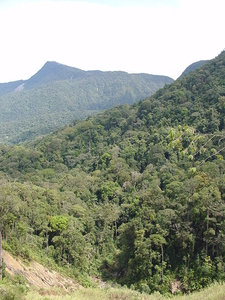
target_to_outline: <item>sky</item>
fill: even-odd
[[[64,1],[58,0],[0,0],[0,83],[5,82],[28,79],[38,71],[48,61],[54,61],[84,70],[123,71],[130,73],[144,73],[169,76],[175,79],[192,63],[201,60],[212,59],[218,55],[225,47],[224,31],[225,27],[224,11],[225,5],[224,0],[87,0],[83,1],[73,0]]]

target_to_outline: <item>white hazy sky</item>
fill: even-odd
[[[29,78],[35,73],[48,61],[54,61],[85,70],[97,70],[110,71],[119,70],[131,73],[144,73],[166,75],[176,79],[188,65],[198,60],[211,59],[218,55],[225,47],[224,31],[225,27],[225,0],[106,0],[66,1],[56,0],[40,1],[34,0],[0,0],[0,82],[5,82]]]

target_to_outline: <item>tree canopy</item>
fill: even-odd
[[[118,106],[81,121],[77,121],[41,139],[21,145],[0,147],[0,213],[2,236],[5,247],[29,258],[32,251],[40,252],[52,259],[59,265],[70,269],[74,276],[100,275],[133,288],[150,292],[157,291],[168,293],[173,279],[181,279],[183,291],[187,292],[199,289],[216,280],[224,280],[225,254],[225,164],[224,160],[225,150],[224,120],[225,114],[225,51],[216,58],[205,64],[199,69],[161,89],[149,98],[132,105]]]

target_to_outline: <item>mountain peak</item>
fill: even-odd
[[[79,69],[67,66],[54,61],[47,61],[41,69],[28,80],[26,84],[26,88],[30,89],[31,88],[38,85],[46,84],[59,80],[65,80],[80,76],[81,75],[85,73],[86,72]]]

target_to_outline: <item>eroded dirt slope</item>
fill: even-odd
[[[68,277],[64,277],[57,272],[51,270],[34,261],[27,265],[24,264],[21,259],[17,257],[15,258],[7,252],[3,250],[3,258],[5,265],[5,271],[12,275],[19,274],[24,275],[29,285],[39,287],[37,288],[58,287],[71,291],[76,290],[82,288],[82,286],[72,279]]]

